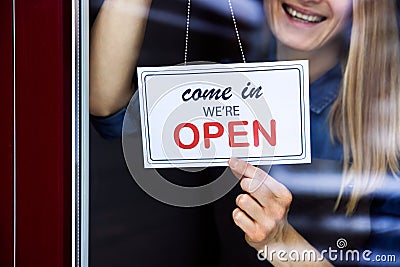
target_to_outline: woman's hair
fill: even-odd
[[[362,196],[371,192],[381,185],[388,171],[395,173],[399,171],[400,145],[400,58],[399,32],[397,18],[396,0],[353,0],[353,23],[348,57],[345,65],[342,89],[331,111],[330,123],[333,136],[342,142],[344,150],[344,171],[341,189],[337,200],[336,209],[340,203],[346,186],[353,186],[346,210],[348,214],[354,212],[358,202]]]

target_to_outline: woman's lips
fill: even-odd
[[[287,4],[283,4],[282,6],[286,13],[288,15],[292,18],[298,21],[305,23],[319,23],[327,19],[325,17],[314,14],[312,14],[311,15],[309,11],[307,15],[304,11],[301,11],[298,9],[292,6],[290,6]]]

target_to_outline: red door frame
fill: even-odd
[[[28,266],[59,267],[72,265],[71,256],[71,193],[72,113],[72,45],[71,41],[72,31],[72,4],[70,0],[15,0],[15,102],[16,194],[16,266]],[[10,48],[11,14],[12,0],[1,0],[0,4],[2,39],[0,50],[2,62],[0,76],[5,85],[0,91],[1,126],[4,137],[0,138],[1,154],[5,151],[5,159],[0,161],[6,165],[0,169],[1,236],[2,248],[4,241],[5,250],[0,249],[0,266],[12,267],[13,252],[12,212],[13,202],[13,126],[13,95],[12,70],[6,62],[12,62],[12,52]],[[3,233],[6,237],[3,242]]]
[[[2,0],[0,3],[0,31],[1,35],[0,50],[0,57],[1,61],[0,66],[0,143],[0,235],[0,266],[12,266],[13,262],[13,171],[13,51],[12,18],[12,0]]]

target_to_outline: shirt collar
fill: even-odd
[[[315,113],[319,114],[326,108],[335,101],[336,98],[338,97],[341,84],[342,76],[341,68],[340,64],[338,64],[321,77],[315,81],[310,84],[310,110]]]

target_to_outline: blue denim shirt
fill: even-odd
[[[400,182],[390,179],[383,188],[390,188],[389,192],[384,189],[374,194],[371,203],[368,202],[367,212],[371,217],[365,216],[365,211],[361,209],[360,216],[346,217],[341,213],[332,212],[333,206],[340,187],[342,162],[343,158],[343,149],[341,144],[332,142],[330,135],[329,122],[329,114],[332,104],[339,94],[342,78],[341,66],[337,65],[323,76],[310,84],[310,113],[312,164],[308,165],[273,166],[270,174],[286,185],[293,192],[294,200],[288,218],[298,231],[318,249],[326,249],[330,246],[335,248],[335,241],[340,237],[348,239],[349,246],[360,249],[368,248],[373,252],[371,259],[377,254],[386,255],[396,255],[397,263],[363,262],[366,266],[400,266]],[[91,116],[91,122],[104,138],[120,138],[122,133],[122,126],[126,108],[111,116],[103,118]],[[136,92],[134,97],[139,111]],[[360,202],[360,206],[366,206]],[[334,262],[335,265],[340,263]]]

